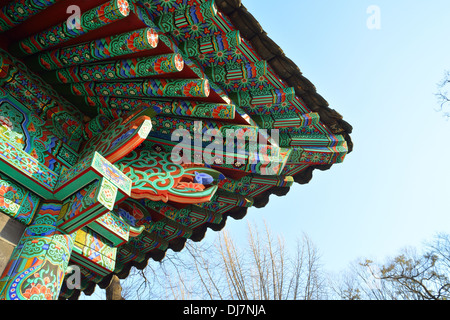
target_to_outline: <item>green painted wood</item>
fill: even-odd
[[[87,229],[79,229],[76,233],[74,240],[74,246],[71,258],[73,261],[85,267],[89,270],[101,276],[105,276],[114,271],[117,252],[117,248],[111,246],[102,239],[99,235],[92,231]]]
[[[79,190],[93,181],[101,178],[105,178],[119,190],[120,198],[129,197],[131,190],[131,180],[97,152],[94,153],[86,157],[70,169],[63,172],[60,177],[58,183],[55,187],[54,193],[54,197],[60,200],[64,200],[78,190]]]
[[[57,174],[40,163],[34,158],[22,150],[18,148],[7,139],[0,131],[0,171],[4,173],[16,181],[26,186],[45,199],[53,199],[53,190],[57,184],[58,178]]]
[[[123,220],[120,216],[118,216],[113,212],[109,212],[87,225],[87,228],[91,229],[102,236],[106,239],[109,240],[113,247],[118,247],[126,243],[129,239],[130,225]]]
[[[93,182],[77,192],[67,199],[63,204],[57,223],[58,228],[68,233],[74,232],[90,223],[113,209],[118,195],[118,188],[105,178]]]
[[[34,54],[85,34],[90,31],[98,29],[113,22],[124,18],[129,15],[132,4],[126,0],[111,0],[99,6],[81,14],[80,21],[80,28],[69,29],[67,25],[66,21],[60,24],[26,38],[14,43],[10,46],[9,50],[19,57]]]

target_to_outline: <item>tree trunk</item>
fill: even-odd
[[[106,299],[109,300],[126,300],[122,297],[121,292],[122,294],[122,289],[119,278],[118,279],[117,275],[113,275],[110,285],[106,288]]]

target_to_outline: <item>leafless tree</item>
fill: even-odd
[[[419,253],[413,248],[404,249],[396,256],[387,260],[383,265],[367,259],[352,265],[351,270],[347,278],[342,278],[334,283],[334,291],[340,299],[385,300],[446,300],[450,298],[450,237],[446,234],[439,234],[429,243],[425,245],[423,252]]]
[[[155,268],[140,271],[146,274],[151,274],[153,285],[141,283],[146,281],[142,276],[123,281],[124,293],[125,298],[140,299],[156,298],[161,299],[186,299],[267,300],[326,299],[325,277],[317,249],[309,238],[305,235],[298,242],[293,254],[286,249],[284,240],[280,237],[274,237],[266,225],[263,233],[259,231],[257,227],[248,225],[248,237],[246,245],[242,245],[232,238],[226,230],[219,233],[215,243],[196,243],[188,241],[183,253],[175,254],[169,253],[164,261]],[[132,287],[135,294],[129,294]],[[150,276],[146,275],[147,281]]]
[[[450,118],[450,96],[448,91],[450,86],[450,71],[448,70],[444,72],[444,76],[442,80],[437,84],[437,92],[435,95],[437,99],[439,106],[438,112],[439,111],[443,113],[443,114],[447,119]]]
[[[299,240],[295,248],[287,248],[282,237],[274,237],[266,225],[264,232],[249,224],[247,242],[243,244],[233,239],[227,231],[220,232],[213,243],[206,241],[199,243],[188,241],[182,253],[169,251],[162,262],[150,262],[146,269],[142,270],[133,269],[127,279],[121,281],[122,291],[118,293],[110,288],[106,290],[106,297],[115,295],[127,299],[171,299],[282,300],[292,300],[303,299],[308,300],[331,299],[354,300],[445,300],[450,299],[450,234],[438,234],[419,250],[415,248],[406,248],[393,258],[388,258],[385,263],[378,263],[366,258],[360,259],[351,264],[345,271],[333,277],[325,273],[317,249],[309,238],[305,235]]]

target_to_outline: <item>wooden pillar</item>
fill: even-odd
[[[0,278],[0,300],[58,300],[59,293],[69,261],[73,245],[73,240],[71,235],[62,233],[55,226],[56,220],[62,205],[55,203],[44,203],[32,224],[27,228],[12,255],[8,264]]]

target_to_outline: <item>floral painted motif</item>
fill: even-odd
[[[179,189],[187,191],[194,191],[194,192],[198,191],[203,191],[205,188],[205,186],[199,183],[187,182],[180,182],[176,187],[175,185],[175,189]]]
[[[53,300],[54,292],[58,285],[56,282],[56,277],[51,274],[51,280],[48,275],[47,277],[42,270],[38,274],[38,272],[34,273],[32,278],[27,280],[29,285],[22,290],[24,290],[22,294],[24,297],[30,300]]]
[[[7,194],[11,192],[14,192],[14,188],[13,188],[10,186],[1,185],[0,188],[0,209],[1,207],[5,208],[8,208],[12,203]]]
[[[147,30],[147,41],[152,47],[156,48],[158,44],[159,38],[157,32],[153,29],[151,28]]]
[[[130,7],[128,1],[126,0],[119,0],[117,1],[117,5],[119,9],[119,10],[122,14],[122,15],[126,16],[128,15],[130,11]]]

